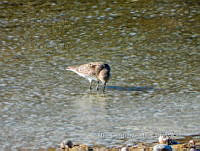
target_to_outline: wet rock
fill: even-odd
[[[128,151],[128,147],[123,147],[122,146],[121,151]]]
[[[159,139],[158,139],[160,144],[174,145],[179,143],[178,142],[174,140],[169,136],[160,136]]]
[[[153,151],[172,151],[172,147],[170,145],[162,144],[158,144],[153,147]]]
[[[191,149],[188,151],[200,151],[200,149],[196,149],[196,144],[194,140],[190,140],[188,143],[188,147]]]
[[[159,143],[162,144],[167,144],[169,139],[169,137],[167,136],[160,136],[158,139]]]
[[[70,141],[65,141],[61,142],[60,147],[61,149],[72,148],[74,146],[72,142],[73,141],[68,140]]]

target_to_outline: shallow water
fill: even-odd
[[[63,1],[14,1],[0,1],[0,106],[0,145],[2,149],[35,148],[54,146],[65,139],[87,144],[103,144],[109,146],[121,144],[132,144],[136,142],[149,142],[156,141],[158,136],[162,134],[168,134],[180,137],[193,134],[199,134],[200,124],[200,83],[200,31],[200,4],[197,0],[185,1],[172,0],[168,1],[137,0],[106,2],[95,2]],[[65,66],[86,63],[90,61],[105,61],[112,67],[112,78],[108,84],[105,94],[88,90],[89,83],[74,73],[65,70]]]

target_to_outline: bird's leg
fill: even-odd
[[[106,82],[104,82],[103,85],[103,92],[105,92]]]
[[[92,90],[92,80],[89,81],[90,83],[89,89]]]
[[[96,91],[97,90],[98,92],[99,88],[99,81],[97,81]]]

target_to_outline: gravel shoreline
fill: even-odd
[[[27,148],[20,148],[16,150],[23,151],[153,151],[154,146],[158,145],[159,143],[160,142],[148,143],[141,143],[141,142],[134,145],[133,146],[121,145],[113,147],[107,147],[103,145],[96,145],[90,146],[83,144],[73,144],[71,143],[73,142],[69,141],[63,146],[62,142],[61,144],[54,147],[44,148],[33,149]],[[174,139],[172,140],[176,142],[179,144],[170,145],[173,151],[200,151],[200,137],[199,135],[197,136],[188,136],[182,139]],[[192,147],[191,144],[188,142],[191,142],[191,140],[195,142],[195,143]]]

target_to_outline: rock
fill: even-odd
[[[190,140],[188,143],[188,147],[191,149],[188,151],[198,151],[200,150],[196,149],[196,144],[194,140]]]
[[[160,136],[159,139],[158,139],[160,144],[164,144],[173,145],[178,144],[178,142],[170,138],[170,136]]]
[[[162,144],[168,144],[169,137],[167,136],[160,136],[158,139],[159,143]]]
[[[61,149],[72,148],[73,146],[72,140],[71,142],[70,140],[66,142],[65,140],[61,142],[60,147]]]
[[[73,146],[73,145],[72,141],[68,140],[70,141],[67,141],[67,146],[70,148],[74,147]]]
[[[162,144],[158,144],[153,147],[153,151],[172,151],[172,147],[170,145]]]
[[[128,148],[127,147],[123,147],[122,146],[121,151],[128,151]]]

